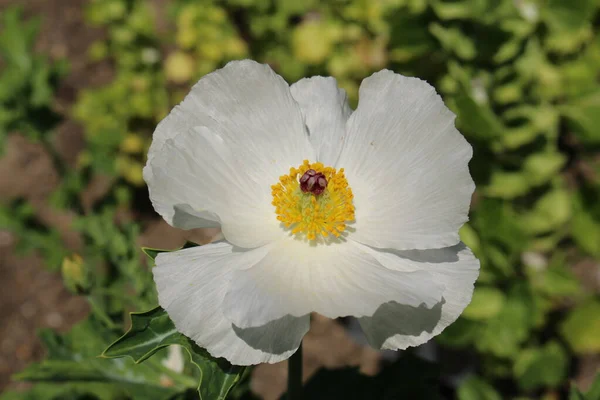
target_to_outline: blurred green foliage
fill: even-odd
[[[102,352],[102,345],[84,350],[70,344],[87,335],[107,346],[127,324],[126,311],[147,310],[157,305],[153,282],[137,251],[137,236],[151,213],[141,173],[154,127],[185,94],[196,80],[233,59],[249,57],[269,64],[290,82],[312,75],[334,75],[356,106],[360,80],[383,67],[433,83],[457,117],[456,124],[475,149],[470,168],[477,185],[470,221],[460,234],[483,263],[473,300],[460,319],[435,340],[444,351],[472,357],[467,378],[450,392],[456,399],[600,399],[599,380],[586,395],[569,384],[580,371],[582,357],[600,353],[600,301],[598,283],[586,277],[597,276],[600,252],[600,36],[597,0],[311,0],[295,2],[284,0],[174,0],[165,13],[158,13],[152,2],[141,0],[96,0],[87,5],[86,23],[103,28],[104,37],[89,48],[90,61],[109,60],[114,66],[114,79],[106,85],[81,92],[70,115],[84,126],[86,147],[79,157],[76,171],[68,171],[52,200],[55,208],[76,210],[80,215],[75,226],[85,240],[82,252],[61,264],[67,288],[90,299],[93,315],[64,336],[42,333],[50,358],[25,370],[18,378],[40,382],[31,393],[34,399],[64,398],[67,388],[71,398],[187,398],[195,372],[187,363],[183,374],[165,373],[154,358],[134,368],[130,361],[96,360],[70,376],[65,363],[86,359]],[[66,70],[63,62],[52,62],[32,51],[37,22],[22,20],[17,10],[3,12],[0,42],[0,139],[15,130],[42,140],[50,133],[55,116],[50,107],[57,80]],[[25,240],[24,248],[40,250],[51,268],[58,268],[66,252],[57,233],[40,227],[26,201],[0,205],[0,223]],[[403,371],[403,363],[389,366],[376,380],[358,378],[351,369],[325,378],[319,373],[309,388],[354,378],[355,393],[389,384],[391,393],[411,393],[423,385],[427,372],[409,388],[388,371]],[[159,370],[175,383],[168,389],[140,393],[128,381],[113,381],[115,364],[128,374],[139,374],[142,383]],[[110,177],[110,190],[91,210],[83,206],[77,194],[96,176]],[[418,366],[438,377],[449,368],[441,358],[438,367]],[[123,222],[119,210],[132,210],[137,219]],[[46,381],[59,378],[70,383],[59,390]]]
[[[32,139],[42,139],[47,127],[53,125],[57,120],[57,116],[51,111],[50,106],[59,78],[67,73],[67,65],[64,61],[51,64],[45,56],[32,52],[39,28],[39,20],[33,19],[22,23],[20,9],[14,8],[3,12],[0,16],[0,58],[2,62],[0,77],[0,154],[3,150],[3,144],[8,133],[17,130],[25,134]]]

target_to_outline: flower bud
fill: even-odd
[[[61,270],[65,287],[71,292],[75,294],[84,294],[88,293],[91,287],[91,281],[88,269],[87,269],[83,259],[77,253],[64,258],[62,263]]]

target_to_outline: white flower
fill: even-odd
[[[179,330],[214,355],[239,365],[278,362],[292,356],[309,328],[309,313],[317,312],[328,317],[357,316],[372,347],[400,350],[426,342],[454,321],[470,301],[480,263],[459,240],[458,230],[466,220],[474,185],[467,166],[473,150],[454,126],[455,117],[428,83],[383,70],[362,81],[359,107],[353,112],[334,78],[315,77],[301,80],[290,86],[267,66],[249,60],[233,62],[201,79],[186,98],[157,126],[144,171],[154,208],[169,223],[178,228],[221,227],[225,239],[217,243],[158,255],[154,272],[160,302]]]

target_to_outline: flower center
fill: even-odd
[[[338,171],[334,168],[325,166],[321,163],[310,163],[306,160],[298,168],[290,167],[290,173],[280,177],[278,183],[272,186],[273,204],[276,209],[277,219],[283,223],[286,228],[291,228],[292,234],[303,235],[309,240],[315,240],[320,236],[326,238],[330,236],[339,237],[346,229],[346,224],[354,220],[353,194],[344,175],[343,168]]]
[[[326,188],[328,182],[324,174],[313,169],[308,169],[302,176],[299,181],[302,192],[310,192],[316,195],[320,195]]]

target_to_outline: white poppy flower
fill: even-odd
[[[201,79],[186,98],[156,128],[144,173],[154,208],[169,224],[180,228],[221,227],[224,241],[159,255],[154,270],[160,305],[167,311],[177,329],[214,355],[239,365],[279,362],[293,355],[308,329],[311,311],[333,318],[344,316],[356,316],[372,346],[385,349],[403,349],[426,342],[454,321],[470,301],[480,263],[459,240],[458,229],[465,223],[474,186],[467,167],[473,149],[453,126],[455,117],[429,83],[383,70],[362,81],[357,110],[351,111],[344,91],[338,88],[334,78],[315,77],[301,80],[290,86],[267,66],[247,60],[233,62]]]

